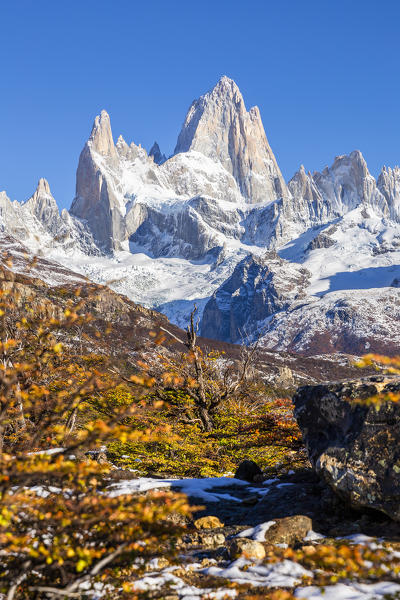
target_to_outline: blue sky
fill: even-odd
[[[74,194],[76,169],[80,151],[89,134],[94,117],[103,108],[109,111],[115,140],[120,132],[126,140],[141,143],[148,149],[156,138],[165,154],[171,153],[188,107],[192,100],[208,90],[224,74],[234,78],[243,93],[247,107],[257,104],[260,108],[267,135],[286,179],[290,178],[302,162],[308,170],[319,170],[332,162],[335,155],[347,153],[357,148],[363,152],[372,173],[376,175],[383,164],[392,166],[400,163],[400,2],[396,0],[241,0],[164,1],[154,0],[68,0],[3,0],[0,4],[1,47],[0,58],[0,190],[5,189],[12,199],[24,200],[31,195],[40,176],[46,177],[60,206],[69,207]]]

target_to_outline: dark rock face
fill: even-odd
[[[240,464],[235,474],[235,478],[250,482],[254,482],[258,480],[262,480],[263,474],[260,468],[254,461],[250,460],[243,460]]]
[[[295,413],[311,461],[317,473],[323,477],[337,494],[354,508],[369,508],[382,511],[395,520],[400,521],[400,404],[389,400],[383,401],[378,405],[355,402],[365,400],[377,394],[400,393],[400,377],[383,378],[378,376],[351,382],[300,387],[294,397]]]
[[[156,141],[153,145],[149,152],[149,156],[153,158],[155,163],[159,165],[166,161],[166,157],[165,154],[161,153],[160,147]]]
[[[323,248],[328,248],[334,245],[334,240],[327,235],[323,233],[321,233],[315,237],[310,243],[307,248],[307,250],[311,250]]]
[[[201,329],[202,336],[232,342],[236,342],[257,330],[261,322],[277,312],[284,310],[296,299],[304,297],[304,290],[308,282],[309,272],[301,266],[291,264],[281,258],[274,252],[268,252],[263,257],[259,257],[250,255],[237,264],[231,276],[216,291],[206,305],[203,314]]]

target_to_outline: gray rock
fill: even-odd
[[[400,407],[398,403],[387,400],[379,404],[367,403],[368,399],[378,394],[400,393],[400,377],[370,377],[362,380],[299,388],[294,398],[296,416],[311,461],[317,473],[323,477],[337,494],[354,508],[371,508],[384,512],[393,519],[400,521]]]
[[[274,524],[265,532],[265,541],[272,544],[287,544],[290,546],[303,541],[309,531],[313,529],[313,524],[310,517],[302,515],[295,515],[280,519],[276,519]]]
[[[236,266],[232,275],[213,295],[206,305],[203,314],[201,329],[201,336],[233,342],[243,339],[257,329],[262,331],[262,321],[277,312],[285,309],[296,299],[303,297],[309,275],[308,271],[300,266],[291,264],[280,258],[274,253],[268,253],[262,258],[249,255]]]
[[[260,542],[244,538],[237,538],[233,539],[229,545],[229,553],[231,558],[234,559],[238,558],[242,556],[246,558],[251,559],[261,560],[266,557],[266,552],[264,547],[262,543]]]
[[[311,241],[306,250],[308,251],[321,248],[327,248],[333,246],[335,242],[329,236],[324,233],[320,233]]]
[[[258,107],[254,107],[247,112],[242,95],[234,81],[224,75],[212,90],[193,102],[188,112],[177,142],[175,154],[195,150],[222,164],[235,178],[243,195],[251,203],[271,201],[287,194],[287,188],[266,137]]]

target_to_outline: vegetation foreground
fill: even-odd
[[[30,282],[14,276],[6,262],[2,272],[0,312],[1,341],[0,386],[0,593],[6,600],[49,598],[267,598],[285,600],[295,597],[316,597],[325,586],[328,598],[396,597],[400,566],[395,535],[380,544],[371,539],[310,536],[305,540],[296,534],[285,543],[270,543],[253,531],[253,546],[242,547],[237,542],[245,527],[226,527],[219,520],[198,524],[199,515],[214,513],[190,501],[187,495],[157,486],[157,478],[221,478],[232,477],[242,460],[253,460],[262,468],[262,476],[247,485],[242,504],[252,507],[251,494],[262,494],[273,479],[278,487],[310,468],[289,398],[294,390],[275,386],[262,378],[256,367],[257,346],[243,350],[236,361],[228,360],[222,352],[204,352],[197,343],[195,310],[188,328],[186,345],[178,352],[165,346],[163,331],[153,331],[149,343],[127,354],[117,349],[105,353],[100,343],[106,335],[115,340],[111,322],[100,327],[96,314],[99,288],[58,289],[40,297]],[[345,588],[353,581],[388,586],[375,588],[377,596],[329,596],[329,586],[342,582]],[[119,494],[110,492],[124,480],[135,481],[140,477],[152,482],[144,492],[128,484]],[[362,519],[351,514],[342,519]],[[399,365],[394,362],[389,367],[395,371]],[[230,498],[221,497],[221,505]]]

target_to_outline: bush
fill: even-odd
[[[151,385],[151,378],[134,376],[126,382],[102,358],[74,353],[71,339],[77,326],[84,327],[91,320],[77,294],[74,302],[68,299],[62,310],[32,291],[27,303],[24,286],[7,281],[0,291],[0,549],[2,558],[0,570],[0,591],[6,594],[8,599],[21,598],[66,597],[80,592],[82,584],[102,576],[105,569],[117,566],[112,572],[112,581],[119,585],[124,581],[123,566],[131,566],[137,558],[172,551],[179,528],[168,519],[171,514],[189,514],[185,497],[163,493],[145,497],[124,495],[112,498],[105,490],[111,467],[86,458],[85,453],[112,440],[126,443],[141,440],[151,443],[157,432],[138,431],[131,426],[135,411]]]

